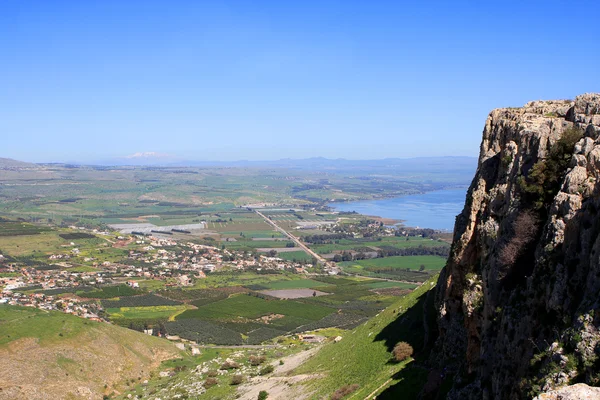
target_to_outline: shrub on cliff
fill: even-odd
[[[523,252],[528,245],[535,239],[539,228],[539,219],[536,214],[530,210],[526,210],[519,214],[513,223],[513,235],[506,245],[500,250],[499,257],[500,263],[505,266],[513,265],[517,259]]]
[[[529,203],[533,209],[539,210],[548,206],[560,189],[560,185],[563,179],[570,162],[575,144],[583,137],[583,132],[579,129],[574,127],[563,132],[560,139],[552,146],[547,157],[535,163],[529,171],[528,176],[519,178],[519,186],[524,195],[525,200]]]

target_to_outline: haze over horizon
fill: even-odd
[[[595,15],[600,9],[596,1],[504,2],[502,6],[467,2],[403,4],[396,2],[323,1],[294,4],[268,1],[170,2],[155,1],[103,2],[3,2],[0,6],[0,50],[8,62],[0,63],[0,130],[3,139],[0,156],[34,162],[87,162],[147,152],[165,153],[180,159],[216,161],[298,159],[320,156],[329,158],[368,159],[425,156],[477,156],[485,116],[495,107],[520,106],[531,100],[569,98],[585,92],[600,91],[600,81],[590,83],[600,61],[594,24],[582,23],[581,13],[564,11],[584,8],[586,15]]]

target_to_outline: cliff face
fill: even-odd
[[[493,110],[487,119],[482,140],[477,173],[469,189],[465,206],[456,221],[450,258],[439,279],[437,293],[439,337],[432,355],[434,362],[453,376],[453,387],[449,394],[450,399],[507,399],[530,398],[539,393],[572,383],[600,384],[600,235],[600,94],[584,94],[571,101],[534,101],[522,107]]]

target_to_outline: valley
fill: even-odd
[[[134,382],[127,378],[94,392],[109,398],[176,398],[188,396],[210,399],[234,398],[237,393],[253,393],[264,386],[274,399],[293,395],[303,399],[315,395],[312,385],[325,374],[295,371],[332,344],[339,346],[354,330],[424,286],[439,272],[449,251],[448,234],[430,229],[412,228],[390,219],[333,210],[326,205],[331,198],[300,195],[295,185],[305,186],[315,172],[273,170],[264,176],[264,171],[184,169],[176,173],[170,168],[102,168],[29,165],[5,168],[0,186],[0,309],[13,310],[22,307],[48,313],[64,313],[78,316],[84,323],[122,327],[141,338],[151,336],[180,356],[155,365],[146,375]],[[347,193],[348,198],[374,196],[353,186],[343,174],[330,176],[320,187],[337,185],[336,193]],[[398,195],[398,190],[414,191],[419,182],[398,189],[388,180],[376,196]],[[8,338],[4,346],[12,346],[32,335],[22,330],[17,337]],[[17,382],[8,379],[4,384],[15,394]],[[32,179],[33,170],[45,180]],[[259,364],[247,360],[259,358]],[[236,367],[222,367],[227,362]]]

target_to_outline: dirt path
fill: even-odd
[[[313,374],[290,375],[290,373],[314,355],[320,349],[320,345],[311,349],[300,352],[282,359],[284,363],[281,366],[278,360],[271,363],[275,368],[274,372],[269,376],[252,378],[249,382],[239,387],[238,392],[241,400],[254,400],[258,398],[258,393],[264,390],[269,393],[269,400],[286,400],[291,399],[300,400],[307,399],[310,395],[303,386],[302,382],[317,376]]]

